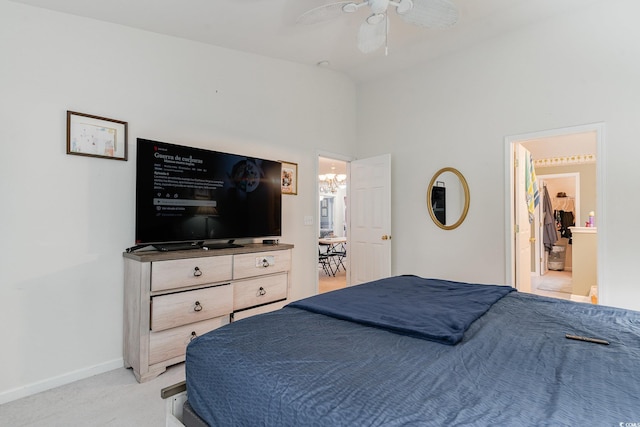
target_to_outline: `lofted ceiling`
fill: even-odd
[[[455,26],[443,29],[428,29],[408,24],[391,11],[388,41],[389,53],[385,56],[383,48],[367,55],[358,51],[356,41],[359,27],[369,14],[365,7],[352,14],[343,14],[329,21],[308,25],[297,24],[295,19],[307,10],[339,0],[74,0],[11,0],[20,3],[197,41],[221,47],[309,65],[321,64],[328,68],[345,73],[356,81],[363,81],[397,71],[488,39],[511,32],[556,15],[567,14],[597,0],[451,0],[459,9],[459,20]]]

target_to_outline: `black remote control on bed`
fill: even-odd
[[[569,334],[565,334],[566,338],[570,339],[577,340],[594,343],[606,345],[609,345],[609,342],[605,340],[600,339],[581,336]]]

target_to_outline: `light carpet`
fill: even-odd
[[[535,287],[540,290],[544,290],[549,291],[566,293],[571,294],[572,292],[572,280],[564,280],[560,281],[556,280],[544,280]]]

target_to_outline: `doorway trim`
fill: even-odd
[[[601,304],[607,304],[607,299],[605,275],[606,256],[604,251],[606,239],[606,197],[604,183],[606,161],[604,153],[605,129],[605,122],[595,123],[508,136],[505,137],[505,247],[505,283],[512,286],[516,286],[515,269],[515,243],[514,238],[515,234],[514,213],[514,172],[515,166],[514,159],[515,147],[525,140],[540,139],[578,133],[582,133],[596,131],[596,188],[597,194],[596,209],[598,217],[597,260],[597,273],[599,300]]]

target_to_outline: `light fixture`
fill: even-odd
[[[323,5],[311,8],[297,17],[296,22],[308,25],[329,20],[343,13],[350,14],[356,14],[361,8],[367,8],[367,12],[359,28],[357,36],[357,48],[363,53],[371,53],[384,46],[387,54],[390,13],[395,12],[406,23],[422,27],[435,29],[448,27],[453,25],[458,21],[459,15],[458,9],[452,0],[347,0],[343,1],[333,0],[327,0]]]
[[[366,20],[367,23],[371,25],[376,25],[380,23],[385,19],[386,15],[383,13],[377,13],[369,16]]]
[[[327,173],[329,174],[323,174],[318,176],[319,182],[319,186],[320,192],[325,194],[332,193],[337,193],[338,189],[342,189],[346,188],[346,180],[347,176],[344,174]]]

